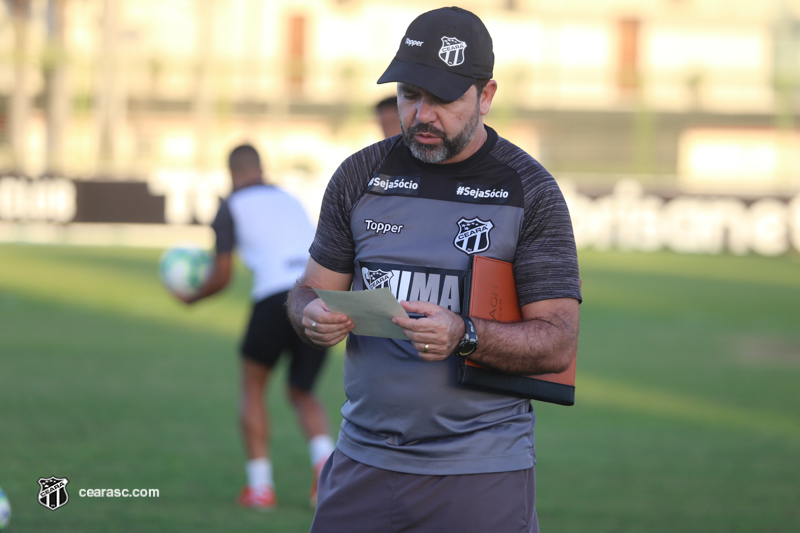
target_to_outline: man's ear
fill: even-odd
[[[481,115],[486,115],[489,111],[495,94],[497,90],[497,82],[492,79],[487,83],[482,92],[480,96],[480,111]]]

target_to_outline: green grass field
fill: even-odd
[[[236,422],[238,365],[234,351],[247,314],[248,275],[239,267],[234,286],[220,296],[189,308],[168,297],[156,279],[159,250],[0,245],[0,483],[13,504],[11,532],[186,532],[190,531],[307,532],[313,516],[306,502],[310,478],[306,446],[284,397],[281,368],[269,396],[273,406],[275,474],[280,509],[266,515],[238,508],[234,500],[243,482],[243,455]],[[584,252],[580,254],[584,292],[575,407],[537,404],[537,504],[542,530],[549,533],[800,532],[800,259],[796,256],[778,258],[689,256]],[[334,352],[319,386],[336,426],[342,401],[341,351]],[[53,512],[37,503],[38,477],[68,477],[70,502]],[[159,488],[158,499],[80,498],[80,488]]]

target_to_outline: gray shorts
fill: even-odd
[[[310,533],[450,533],[539,533],[535,504],[535,479],[534,468],[518,471],[482,474],[442,476],[431,476],[400,473],[376,468],[351,460],[337,449],[324,466],[319,481],[319,499]]]

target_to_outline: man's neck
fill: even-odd
[[[239,178],[233,180],[233,190],[236,191],[244,188],[249,186],[256,185],[265,183],[264,182],[263,178],[260,174],[259,176],[255,176]]]

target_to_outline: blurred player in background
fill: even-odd
[[[212,226],[216,236],[216,254],[214,268],[208,280],[196,296],[182,299],[189,304],[216,293],[226,287],[232,277],[233,251],[237,249],[243,261],[253,274],[252,299],[254,303],[249,324],[241,346],[242,384],[240,412],[241,429],[248,458],[246,465],[247,483],[238,499],[243,506],[265,510],[275,508],[277,500],[273,479],[269,437],[268,411],[264,394],[271,371],[285,349],[292,355],[288,376],[288,395],[308,441],[314,476],[310,496],[311,504],[316,505],[317,481],[320,469],[334,448],[324,408],[312,393],[312,388],[325,359],[326,350],[303,344],[288,321],[285,308],[288,290],[303,272],[308,256],[308,247],[314,237],[314,227],[299,201],[274,185],[265,183],[258,152],[251,145],[240,145],[231,152],[228,161],[233,190],[229,198],[222,202]]]
[[[390,96],[379,101],[375,106],[375,112],[381,126],[385,139],[402,133],[400,123],[396,96]]]

